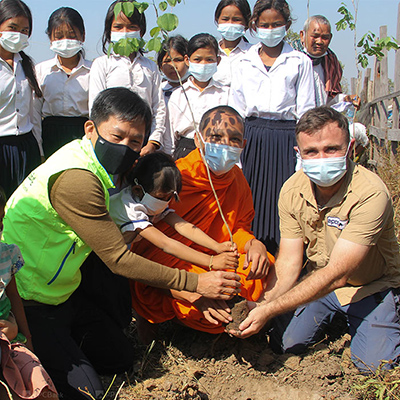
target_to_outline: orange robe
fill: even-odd
[[[247,182],[241,170],[236,165],[232,170],[221,176],[212,175],[214,186],[224,214],[240,254],[239,267],[237,272],[241,277],[241,295],[249,300],[257,301],[263,291],[265,280],[245,280],[250,268],[243,270],[243,263],[245,258],[244,245],[254,237],[251,231],[251,223],[254,217],[254,212],[251,192]],[[179,159],[176,163],[182,175],[182,190],[180,194],[180,202],[174,202],[170,206],[179,216],[195,225],[218,242],[230,241],[229,234],[223,222],[207,177],[207,172],[197,148],[183,159]],[[176,317],[187,326],[199,330],[212,333],[219,333],[224,331],[222,324],[216,325],[211,324],[204,318],[203,313],[187,301],[173,299],[170,294],[156,288],[151,287],[135,281],[131,281],[132,304],[134,309],[142,316],[153,323],[160,323]],[[170,267],[184,269],[191,272],[200,273],[207,272],[208,268],[194,265],[165,253],[144,239],[133,245],[132,250],[144,257]],[[213,254],[211,250],[206,249],[179,235],[173,228],[162,221],[155,226],[168,236],[204,253]],[[271,262],[273,257],[269,255]]]

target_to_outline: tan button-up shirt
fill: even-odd
[[[294,174],[284,185],[280,193],[279,206],[281,237],[292,239],[301,238],[306,248],[306,253],[309,260],[308,266],[309,270],[323,268],[328,264],[331,253],[338,238],[342,238],[363,245],[370,246],[370,251],[358,268],[349,279],[346,286],[335,291],[340,303],[344,305],[358,301],[365,297],[392,287],[400,287],[400,262],[399,249],[394,230],[393,214],[393,208],[390,195],[387,188],[377,175],[358,165],[351,163],[340,190],[323,207],[319,207],[316,201],[312,183],[302,170]]]

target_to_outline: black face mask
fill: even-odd
[[[98,159],[101,164],[109,174],[113,175],[122,173],[128,171],[129,169],[140,156],[140,153],[133,150],[129,147],[125,145],[121,144],[112,143],[106,140],[100,135],[96,126],[95,127],[98,137],[94,147],[94,150]]]

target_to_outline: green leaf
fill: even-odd
[[[166,1],[163,1],[159,3],[159,6],[160,10],[164,12],[167,9],[168,5]]]
[[[113,49],[115,53],[120,55],[123,56],[128,56],[135,52],[136,52],[145,45],[145,41],[142,39],[130,38],[126,38],[128,39],[122,39],[118,41],[119,42],[113,44]]]
[[[156,37],[149,40],[146,47],[149,51],[154,51],[158,53],[161,49],[162,47],[162,43],[160,38]]]
[[[170,32],[174,30],[178,27],[179,22],[178,17],[174,14],[170,13],[166,13],[157,18],[157,22],[158,26],[163,30]]]
[[[151,37],[155,37],[156,36],[160,33],[161,29],[160,27],[155,27],[151,29],[150,34]]]
[[[143,3],[140,3],[137,7],[138,10],[141,14],[145,12],[149,6],[149,4],[145,2],[141,2]]]
[[[116,20],[117,18],[121,12],[122,10],[122,3],[120,2],[118,3],[116,3],[114,9],[114,14]]]
[[[122,10],[123,12],[128,18],[131,17],[134,12],[135,7],[133,3],[129,2],[123,2],[122,5]]]
[[[176,6],[177,2],[177,0],[167,0],[169,5],[172,7]]]

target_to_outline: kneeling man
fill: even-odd
[[[355,139],[350,139],[347,119],[342,115],[329,107],[319,107],[304,113],[296,128],[296,135],[303,168],[292,176],[284,185],[280,194],[279,206],[281,237],[280,248],[275,266],[271,269],[263,301],[259,302],[239,328],[238,336],[247,337],[257,332],[273,317],[270,345],[277,351],[300,353],[323,337],[324,330],[337,312],[347,318],[351,339],[352,360],[361,371],[369,372],[377,368],[382,360],[398,361],[400,350],[399,299],[400,275],[399,247],[395,235],[391,197],[384,183],[376,174],[350,161],[349,156]],[[307,256],[307,274],[301,279],[304,249]]]

